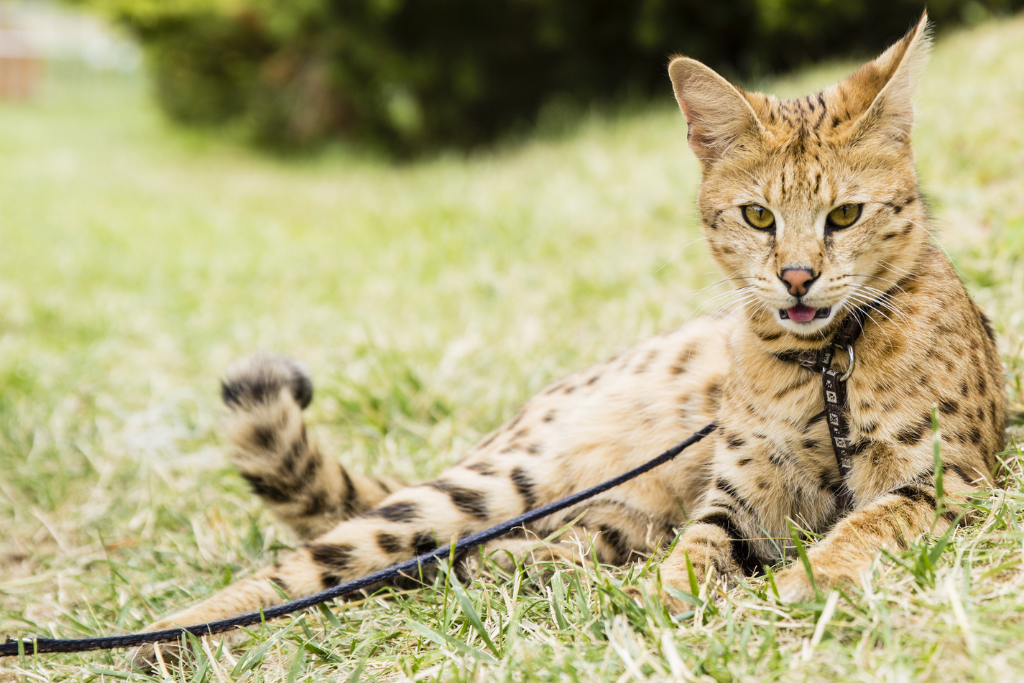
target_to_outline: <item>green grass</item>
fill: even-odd
[[[667,86],[663,105],[615,117],[592,116],[570,132],[467,158],[447,156],[398,167],[337,149],[303,159],[277,159],[164,124],[137,83],[56,86],[36,103],[0,106],[0,633],[75,637],[126,632],[211,593],[287,549],[294,541],[279,531],[228,465],[218,431],[217,377],[231,359],[259,347],[286,351],[311,365],[319,393],[308,416],[325,448],[359,470],[417,478],[436,474],[547,382],[683,320],[717,290],[697,291],[718,279],[698,237],[694,201],[698,172]],[[673,621],[654,598],[641,607],[623,592],[657,569],[558,568],[541,584],[520,575],[364,600],[257,628],[249,648],[198,658],[172,680],[636,680],[1024,680],[1024,504],[1019,451],[1010,451],[1017,477],[981,501],[981,515],[946,540],[923,538],[903,555],[879,557],[872,584],[811,608],[776,607],[766,598],[771,585],[760,579]],[[921,173],[946,248],[999,331],[1020,438],[1024,367],[1024,19],[949,34],[939,42],[923,86],[916,139]],[[122,652],[2,660],[0,680],[116,680],[130,673]],[[851,65],[835,65],[762,85],[786,95],[805,92],[839,78]]]

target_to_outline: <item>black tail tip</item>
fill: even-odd
[[[302,410],[309,406],[313,397],[313,386],[307,370],[301,363],[283,355],[260,352],[247,357],[233,364],[228,370],[221,382],[221,398],[229,408],[240,408],[261,404],[266,404],[278,399],[283,388],[287,388]]]

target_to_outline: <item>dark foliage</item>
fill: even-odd
[[[263,142],[287,146],[306,145],[334,136],[373,141],[406,154],[442,145],[468,146],[490,141],[511,127],[532,123],[544,104],[557,100],[585,104],[627,97],[669,96],[665,66],[671,53],[684,53],[739,77],[792,68],[827,56],[873,52],[899,37],[920,16],[922,0],[83,0],[104,6],[137,34],[146,46],[161,105],[175,119],[194,124],[240,124]],[[1009,12],[1024,6],[1024,0],[933,0],[929,14],[941,26],[995,12]]]

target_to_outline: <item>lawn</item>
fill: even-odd
[[[279,349],[308,362],[318,387],[308,418],[323,446],[355,469],[416,479],[437,474],[547,382],[690,317],[721,288],[699,236],[694,203],[698,173],[666,81],[664,102],[639,110],[588,116],[578,125],[467,157],[453,154],[398,166],[343,148],[291,159],[262,154],[230,140],[173,128],[155,111],[141,82],[54,83],[35,103],[0,106],[0,634],[72,637],[125,633],[208,594],[287,551],[295,541],[275,525],[230,466],[219,431],[218,376],[231,359],[258,348]],[[639,606],[621,588],[643,582],[657,565],[624,570],[560,567],[542,584],[520,574],[467,583],[468,610],[451,584],[396,595],[390,592],[257,628],[245,649],[202,652],[170,678],[184,681],[445,680],[926,680],[1024,680],[1024,452],[1010,449],[1008,486],[982,498],[974,522],[956,531],[945,548],[927,537],[902,555],[879,557],[872,581],[827,606],[779,607],[766,599],[767,583],[758,579],[673,620],[654,598]],[[938,43],[919,98],[918,164],[941,240],[1000,335],[1018,440],[1024,426],[1024,17],[945,34]],[[116,652],[0,660],[0,681],[144,679]],[[845,75],[853,64],[836,64],[758,85],[786,96],[808,92]]]

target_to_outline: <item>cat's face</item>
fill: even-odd
[[[927,239],[924,208],[918,195],[909,134],[913,118],[911,98],[928,46],[925,17],[903,40],[843,82],[816,95],[786,102],[758,93],[744,93],[698,62],[678,57],[669,68],[678,99],[689,124],[688,139],[704,165],[699,204],[708,247],[721,268],[739,287],[739,298],[751,319],[803,337],[821,336],[849,310],[882,297],[910,272]]]

